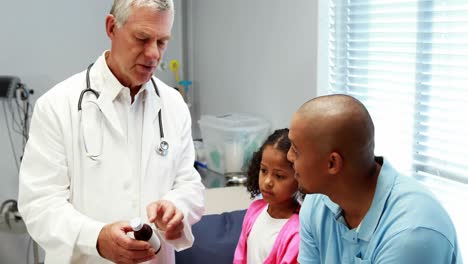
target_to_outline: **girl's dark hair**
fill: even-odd
[[[289,129],[285,128],[283,129],[279,129],[274,131],[265,141],[258,151],[254,152],[251,160],[249,166],[247,173],[247,181],[246,185],[247,189],[250,193],[252,199],[260,193],[259,184],[258,185],[259,178],[259,174],[262,157],[263,151],[267,146],[271,146],[287,155],[288,152],[291,145],[291,143],[288,137]]]

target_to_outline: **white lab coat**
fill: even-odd
[[[157,96],[151,88],[145,103],[141,159],[141,175],[134,175],[131,169],[127,139],[123,136],[117,114],[105,86],[110,83],[108,78],[102,77],[111,73],[105,62],[104,56],[100,56],[90,71],[90,77],[92,88],[102,93],[97,101],[103,115],[103,149],[98,161],[94,161],[86,157],[83,143],[79,131],[80,126],[77,106],[80,93],[86,86],[85,77],[86,71],[79,73],[60,83],[37,100],[31,124],[30,135],[25,151],[20,172],[19,209],[30,234],[46,252],[46,263],[107,263],[99,255],[96,249],[97,237],[104,224],[140,217],[147,221],[146,207],[149,203],[161,199],[171,200],[184,214],[184,231],[181,238],[173,241],[162,241],[162,248],[153,263],[174,263],[174,252],[173,247],[179,250],[190,247],[194,241],[190,226],[201,218],[204,209],[203,200],[203,186],[199,175],[193,167],[194,157],[194,149],[191,134],[191,118],[187,107],[179,93],[159,80],[155,78],[161,97]],[[170,145],[169,154],[164,157],[157,154],[155,150],[160,141],[158,117],[157,113],[161,107],[165,137]],[[91,93],[87,93],[84,100],[95,100]],[[146,85],[152,85],[150,80]]]

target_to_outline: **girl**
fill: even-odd
[[[233,264],[264,263],[297,263],[297,259],[299,247],[299,220],[298,213],[300,205],[296,198],[298,191],[298,184],[294,176],[294,170],[291,163],[287,160],[286,156],[291,144],[288,138],[289,129],[280,129],[271,134],[258,151],[254,153],[248,172],[247,189],[251,194],[251,199],[261,193],[263,198],[253,201],[244,217],[243,226],[234,257]]]

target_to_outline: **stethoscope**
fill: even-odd
[[[159,145],[156,149],[157,153],[162,156],[167,156],[169,148],[169,143],[165,140],[164,136],[164,132],[162,119],[161,108],[158,113],[159,126],[160,136],[160,141]],[[82,90],[79,98],[78,105],[78,111],[81,112],[82,108],[82,100],[85,93],[90,92],[95,95],[96,99],[98,99],[100,95],[99,92],[91,88],[89,73],[93,65],[93,62],[87,67],[86,78],[86,89]],[[151,78],[152,83],[156,93],[159,98],[160,96],[159,91],[157,86],[153,78]],[[90,159],[95,160],[99,157],[100,153],[99,154],[87,155]],[[85,142],[85,149],[87,152],[86,144]],[[81,119],[80,117],[80,122],[82,122]]]

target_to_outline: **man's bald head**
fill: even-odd
[[[301,106],[296,113],[296,117],[307,124],[307,135],[311,140],[320,144],[320,149],[327,153],[336,152],[340,154],[348,165],[366,165],[374,162],[374,126],[371,118],[365,106],[359,101],[351,96],[338,94],[318,97],[310,100]]]

